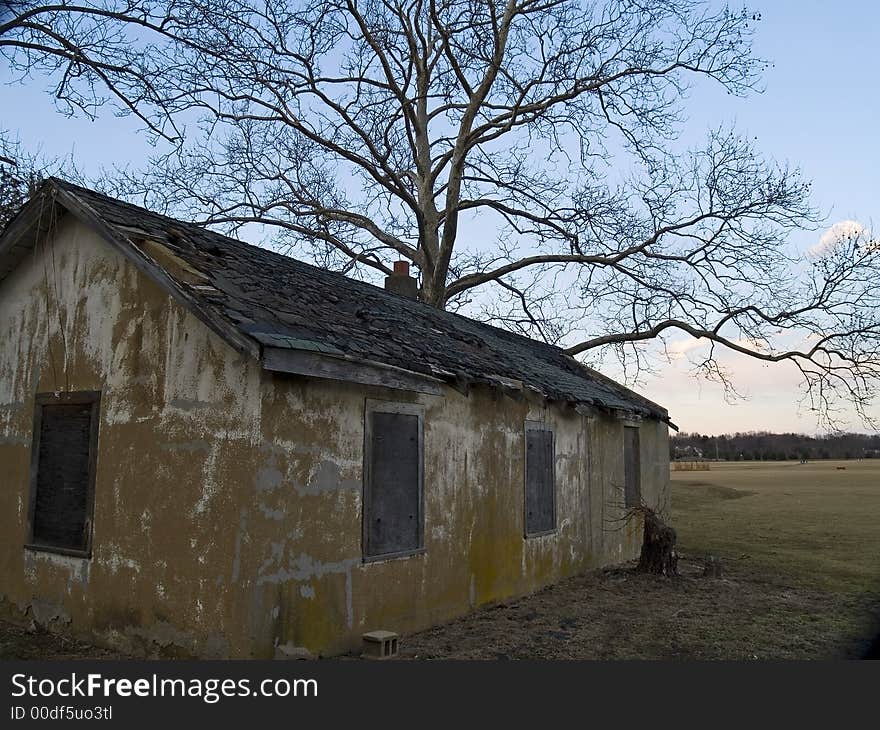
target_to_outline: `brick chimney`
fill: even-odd
[[[394,262],[393,267],[393,273],[385,278],[385,289],[400,295],[413,299],[418,299],[418,287],[416,279],[409,274],[409,262],[404,260],[399,260]]]

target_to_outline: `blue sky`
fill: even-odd
[[[756,7],[761,13],[755,44],[757,54],[771,62],[764,76],[764,92],[741,100],[709,85],[692,90],[683,142],[702,140],[708,128],[727,123],[757,139],[756,145],[768,156],[797,165],[814,184],[814,202],[828,217],[827,226],[844,219],[880,226],[880,148],[876,121],[880,116],[880,56],[880,3],[854,0],[834,3],[777,1]],[[681,355],[657,376],[645,379],[639,386],[648,395],[667,406],[674,419],[684,430],[711,433],[755,429],[816,431],[815,417],[798,408],[797,374],[787,367],[766,366],[740,356],[725,359],[737,386],[749,399],[726,405],[720,387],[697,382],[690,376],[684,337]],[[151,152],[135,120],[106,114],[94,122],[60,115],[45,90],[51,86],[45,79],[31,80],[27,85],[13,84],[7,71],[0,68],[0,125],[18,136],[25,148],[51,157],[70,155],[87,176],[96,174],[104,167],[128,163],[137,168]],[[797,233],[793,242],[805,248],[819,241],[822,230]]]
[[[813,201],[828,218],[823,230],[798,232],[793,239],[801,248],[817,244],[824,228],[842,220],[856,220],[868,227],[880,228],[880,146],[876,121],[880,115],[880,56],[880,3],[864,1],[826,2],[777,1],[756,6],[762,13],[755,41],[756,53],[772,63],[764,75],[764,92],[739,100],[714,87],[698,88],[691,98],[687,134],[696,134],[719,123],[733,123],[739,131],[757,137],[757,146],[764,154],[800,167],[813,184]],[[732,355],[722,358],[738,388],[749,399],[727,405],[721,386],[695,381],[689,374],[688,353],[682,353],[670,366],[644,383],[642,391],[667,406],[674,419],[684,430],[711,433],[764,429],[816,432],[815,417],[800,404],[799,375],[790,365],[770,366],[743,356]],[[852,414],[842,414],[854,430],[865,430]],[[681,337],[681,350],[694,345]],[[872,410],[880,418],[880,407]]]

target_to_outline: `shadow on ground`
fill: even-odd
[[[669,579],[637,573],[632,566],[595,572],[572,578],[531,596],[485,609],[447,625],[405,637],[401,644],[404,656],[426,659],[732,659],[737,660],[851,658],[863,657],[869,648],[868,629],[880,604],[880,596],[857,598],[792,586],[772,577],[752,575],[746,560],[727,567],[721,578],[703,578],[702,562],[684,557],[680,560],[681,578]]]

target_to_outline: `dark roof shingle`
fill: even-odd
[[[491,383],[499,377],[520,382],[543,393],[548,399],[618,409],[667,420],[667,411],[623,386],[582,365],[559,348],[405,298],[375,286],[228,237],[196,225],[181,222],[54,178],[51,183],[91,208],[106,223],[134,242],[138,236],[159,242],[206,279],[186,287],[204,308],[227,320],[241,332],[264,345],[339,353],[436,377],[453,376],[461,382]]]

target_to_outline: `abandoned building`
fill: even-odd
[[[558,348],[418,303],[406,266],[398,266],[383,289],[154,213],[52,178],[46,181],[0,237],[0,611],[148,656],[267,657],[304,651],[323,656],[357,647],[364,632],[380,629],[406,633],[449,620],[481,605],[523,595],[569,575],[637,557],[642,535],[638,520],[623,520],[627,505],[668,503],[668,415],[664,409],[581,364]]]

